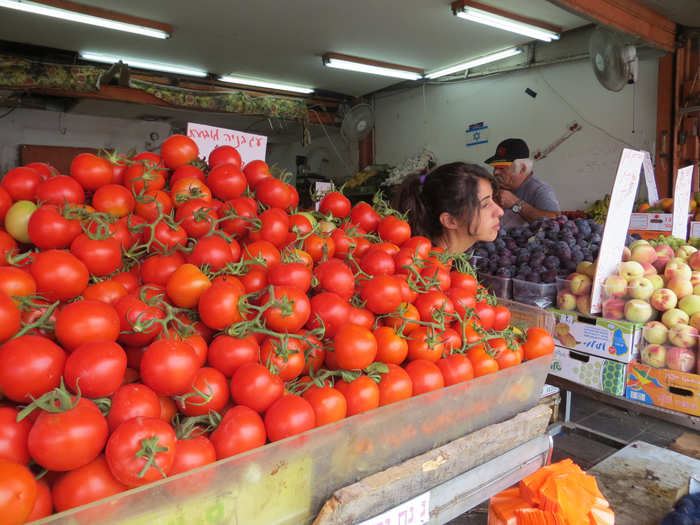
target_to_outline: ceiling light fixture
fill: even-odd
[[[500,29],[512,32],[547,42],[558,39],[562,29],[559,27],[503,10],[489,6],[470,0],[458,0],[452,3],[452,11],[458,17]]]
[[[85,60],[110,64],[114,64],[120,61],[129,66],[141,69],[151,70],[200,77],[205,77],[209,74],[206,71],[177,65],[149,61],[136,58],[114,56],[91,52],[81,52],[80,57]]]
[[[323,56],[323,62],[325,66],[341,69],[367,73],[409,80],[417,80],[423,77],[424,72],[422,69],[366,59],[333,53],[328,53]]]
[[[313,93],[314,90],[311,88],[296,86],[274,82],[263,81],[228,75],[219,78],[218,80],[222,82],[266,88],[276,90],[280,90],[305,94]]]
[[[511,48],[506,50],[481,57],[430,73],[426,74],[426,78],[433,79],[441,77],[493,62],[517,55],[523,52],[521,48]]]
[[[35,2],[24,0],[0,0],[0,7],[76,22],[127,32],[160,39],[169,39],[173,28],[169,25],[94,7],[86,6],[68,1],[52,2]]]

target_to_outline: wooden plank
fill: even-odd
[[[670,449],[680,453],[694,458],[700,460],[700,434],[688,432],[686,432],[677,438],[675,442],[670,445]]]
[[[376,515],[494,458],[537,436],[544,433],[551,415],[549,408],[545,406],[537,406],[504,422],[488,426],[436,449],[410,459],[401,464],[367,477],[356,483],[340,489],[326,502],[315,520],[313,525],[342,525],[356,522],[359,517]]]
[[[555,4],[608,26],[641,38],[655,46],[667,51],[674,51],[676,43],[676,24],[672,21],[636,0],[552,0]]]
[[[655,178],[660,197],[670,197],[672,193],[671,179],[673,131],[673,123],[672,119],[673,109],[673,55],[669,53],[659,59],[658,72],[657,109],[656,154]]]

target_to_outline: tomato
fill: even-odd
[[[316,424],[317,427],[338,421],[346,417],[347,413],[347,402],[343,394],[333,387],[324,387],[320,388],[310,388],[303,394],[303,398],[308,401],[314,411]]]
[[[244,338],[237,338],[226,335],[220,335],[213,339],[209,346],[208,353],[208,361],[211,366],[217,369],[230,379],[240,366],[247,363],[257,363],[259,356],[259,345],[254,336],[250,335]]]
[[[56,205],[47,204],[41,206],[32,214],[27,225],[27,231],[32,243],[44,251],[53,248],[67,248],[71,243],[82,231],[80,221],[66,218]]]
[[[438,321],[442,317],[446,317],[455,312],[454,305],[449,297],[445,294],[437,290],[432,289],[423,293],[419,293],[414,303],[420,315],[420,319],[425,322],[431,322]]]
[[[218,218],[218,214],[209,203],[201,199],[190,199],[180,205],[177,209],[175,216],[176,219],[189,236],[196,238],[200,238],[211,232],[214,221]]]
[[[196,376],[199,365],[197,355],[192,346],[185,342],[172,339],[160,339],[150,344],[146,349],[142,357],[140,368],[142,381],[160,395],[170,396],[183,394],[188,391]]]
[[[163,190],[146,190],[143,194],[139,195],[135,201],[134,210],[135,216],[143,218],[146,222],[153,223],[161,216],[170,214],[174,205],[171,196]]]
[[[238,165],[227,163],[225,164],[219,164],[215,167],[211,169],[206,179],[207,184],[216,198],[223,200],[229,200],[241,196],[245,190],[248,182],[240,168],[240,164]]]
[[[492,330],[494,324],[495,318],[495,314],[494,307],[483,301],[481,301],[476,303],[475,308],[476,314],[482,327],[486,330]]]
[[[112,167],[113,174],[111,182],[114,184],[122,184],[124,176],[127,166],[127,157],[124,155],[116,155],[108,159]]]
[[[288,394],[280,397],[269,407],[265,413],[264,420],[266,432],[269,440],[273,442],[310,430],[316,426],[316,417],[312,406],[307,400],[299,396]]]
[[[136,194],[139,194],[145,191],[154,191],[163,189],[166,183],[165,178],[164,171],[151,161],[147,160],[134,163],[127,167],[124,173],[123,184],[125,186]]]
[[[444,350],[444,346],[439,335],[435,331],[434,327],[420,326],[412,331],[408,337],[408,360],[423,359],[435,362],[441,358]]]
[[[115,280],[109,279],[89,286],[85,290],[82,295],[87,300],[98,300],[113,305],[122,297],[126,295],[127,291],[124,285]]]
[[[283,395],[284,391],[284,384],[280,377],[271,373],[266,367],[258,363],[247,363],[240,366],[233,375],[231,381],[231,392],[233,400],[240,405],[244,405],[260,413],[264,412],[277,399]]]
[[[107,417],[110,432],[112,432],[125,421],[138,417],[155,418],[159,418],[161,413],[161,406],[158,395],[150,388],[143,384],[138,383],[124,385],[119,388],[112,397],[112,404]]]
[[[380,397],[378,384],[372,379],[364,374],[349,383],[341,380],[336,382],[335,387],[343,394],[346,399],[347,405],[347,416],[350,416],[371,410],[378,407]]]
[[[238,307],[239,302],[241,295],[240,290],[233,285],[226,282],[219,282],[213,284],[202,292],[200,298],[198,306],[198,310],[203,323],[207,326],[215,330],[220,330],[225,328],[230,325],[242,320]]]
[[[119,482],[112,474],[103,455],[99,455],[94,460],[83,466],[64,474],[55,481],[52,488],[53,503],[57,512],[59,512],[90,503],[128,490],[127,486]]]
[[[553,353],[555,346],[554,340],[547,330],[541,327],[531,326],[526,333],[526,340],[522,347],[524,352],[524,356],[526,360],[534,359],[541,356]]]
[[[32,215],[37,208],[36,204],[28,200],[19,200],[10,206],[4,218],[4,222],[5,230],[17,241],[24,243],[30,243],[31,239],[28,232],[28,224]]]
[[[175,169],[181,166],[188,164],[197,159],[199,152],[197,145],[192,139],[184,135],[176,134],[172,134],[161,144],[161,155],[164,165],[171,169]]]
[[[242,258],[246,259],[263,258],[265,267],[269,267],[280,262],[281,258],[280,252],[277,247],[268,241],[264,240],[259,240],[247,244],[244,249],[245,254]]]
[[[331,258],[318,264],[314,270],[314,275],[318,281],[317,289],[335,293],[348,300],[352,297],[355,291],[355,277],[349,266],[339,259]]]
[[[116,343],[112,341],[98,341],[85,342],[75,349],[68,357],[65,364],[64,376],[67,387],[74,393],[80,391],[83,396],[91,398],[98,398],[110,396],[116,392],[123,382],[127,364],[127,357],[125,351]]]
[[[37,186],[35,197],[38,202],[53,204],[58,205],[67,203],[74,204],[81,204],[85,202],[85,192],[82,186],[74,179],[65,175],[57,175],[42,182]]]
[[[350,214],[351,208],[351,201],[340,192],[329,192],[324,195],[319,204],[319,209],[320,213],[338,218],[345,218]]]
[[[64,366],[66,357],[64,350],[46,337],[35,335],[24,335],[6,342],[0,348],[0,389],[5,397],[17,402],[28,403],[58,386]]]
[[[472,379],[474,377],[474,373],[471,361],[463,354],[456,353],[440,359],[436,363],[443,376],[445,386],[449,386],[454,384]]]
[[[169,424],[157,418],[136,417],[121,424],[111,435],[107,443],[105,454],[106,460],[110,470],[118,481],[129,487],[139,486],[165,478],[170,470],[174,460],[176,436],[174,431]],[[146,454],[139,453],[146,450]]]
[[[229,391],[228,382],[224,374],[214,368],[208,367],[204,367],[197,370],[195,377],[189,390],[183,394],[176,397],[177,409],[187,416],[196,416],[205,415],[211,411],[220,412],[226,405],[229,399]]]
[[[292,262],[288,263],[277,263],[268,268],[268,283],[275,286],[291,286],[297,288],[303,292],[307,292],[311,284],[312,272],[305,264],[298,262]]]
[[[367,232],[372,232],[376,230],[381,220],[381,217],[367,202],[361,201],[352,208],[351,215],[351,222],[360,226]]]
[[[130,272],[120,272],[113,275],[111,279],[112,280],[122,285],[126,289],[128,294],[136,293],[139,285],[138,279],[134,273]]]
[[[298,338],[289,338],[285,345],[280,338],[268,336],[263,339],[260,348],[260,362],[267,367],[283,381],[289,381],[299,376],[303,371],[305,360],[303,351],[305,347],[304,343]]]
[[[30,273],[22,269],[12,266],[4,266],[0,268],[0,290],[11,297],[21,297],[34,294],[36,291],[36,284]]]
[[[85,264],[69,252],[58,250],[47,250],[37,254],[29,268],[37,286],[37,292],[49,300],[57,300],[65,301],[76,298],[87,287],[89,280],[89,273]]]
[[[382,240],[388,241],[400,246],[411,237],[411,230],[409,224],[405,221],[394,216],[390,215],[381,220],[377,228],[377,231]]]
[[[19,331],[21,324],[21,316],[18,307],[8,295],[2,291],[0,291],[0,343],[1,343],[13,336]]]
[[[114,307],[118,314],[120,319],[120,334],[118,337],[118,341],[123,344],[131,346],[144,346],[151,342],[162,330],[162,324],[156,321],[164,318],[165,314],[162,310],[154,306],[149,306],[139,299],[137,295],[133,294],[127,294],[115,303]]]
[[[208,203],[212,198],[212,194],[210,188],[203,182],[196,178],[182,178],[171,184],[170,194],[175,207],[178,207],[188,200],[195,199],[202,200]]]
[[[465,290],[468,293],[473,296],[476,296],[477,290],[478,282],[474,276],[470,274],[453,271],[450,273],[451,285],[452,288],[457,288]]]
[[[0,225],[4,224],[4,219],[7,212],[12,205],[13,201],[10,195],[4,187],[0,186]]]
[[[476,305],[476,297],[464,288],[454,288],[454,287],[447,290],[445,293],[451,300],[454,306],[455,312],[459,315],[460,319],[467,319],[467,309],[474,309]]]
[[[330,237],[324,237],[316,234],[312,234],[306,238],[303,243],[303,249],[311,256],[313,261],[318,262],[333,257],[335,252],[335,245],[333,239]]]
[[[179,252],[175,252],[170,255],[152,255],[142,260],[140,267],[140,273],[141,279],[144,284],[151,284],[161,286],[165,286],[169,277],[185,262],[184,256]]]
[[[386,364],[390,371],[383,373],[379,385],[379,405],[382,406],[406,399],[413,395],[413,388],[410,376],[404,369],[397,365],[393,364]]]
[[[187,258],[187,262],[199,266],[208,265],[212,270],[216,271],[220,270],[228,264],[236,262],[231,246],[225,239],[217,235],[209,235],[198,240],[195,244],[192,252]]]
[[[345,300],[337,294],[330,292],[323,292],[312,297],[310,302],[311,308],[311,313],[306,326],[311,329],[318,328],[322,324],[325,328],[325,337],[333,337],[336,333],[339,327],[347,322],[349,309],[351,305]]]
[[[26,418],[18,422],[17,417],[19,413],[16,409],[6,406],[0,406],[0,458],[25,465],[29,463],[30,457],[27,445],[27,438],[32,425],[29,419]]]
[[[375,249],[374,250],[370,249],[364,254],[360,260],[360,268],[366,273],[373,276],[382,274],[387,275],[392,275],[396,272],[396,267],[393,256],[383,250]]]
[[[390,315],[384,318],[385,325],[391,327],[397,332],[401,331],[405,335],[407,335],[420,326],[422,326],[415,321],[420,321],[420,315],[417,309],[412,303],[402,302],[397,309],[397,311],[404,311],[400,314],[398,313]]]
[[[370,365],[374,361],[377,354],[377,341],[371,331],[366,328],[357,325],[349,324],[345,324],[340,326],[335,335],[333,341],[335,356],[339,367],[343,369],[363,369]]]
[[[386,314],[395,311],[402,301],[401,287],[397,279],[392,276],[386,275],[378,275],[371,278],[362,284],[360,290],[360,297],[366,302],[365,307],[375,314]]]
[[[174,460],[168,476],[173,476],[214,462],[217,460],[215,448],[209,439],[203,436],[196,436],[191,438],[178,440],[176,443]]]
[[[405,370],[411,379],[413,390],[413,395],[418,395],[445,387],[443,375],[439,367],[433,362],[422,359],[417,359],[410,362],[405,366]]]
[[[55,331],[57,339],[66,350],[71,351],[87,342],[99,340],[110,341],[116,341],[120,330],[119,316],[113,306],[100,301],[90,300],[80,300],[75,302],[68,304],[61,309],[56,318]]]
[[[0,266],[4,266],[7,265],[7,261],[6,257],[19,247],[18,246],[17,243],[13,237],[8,233],[0,228]],[[0,219],[0,223],[2,222]]]
[[[58,170],[49,164],[42,162],[33,162],[25,165],[24,167],[33,169],[38,172],[40,176],[42,181],[47,180],[55,176],[59,175]]]
[[[479,344],[469,349],[467,355],[472,364],[474,373],[474,377],[480,377],[480,376],[496,372],[499,370],[497,361],[488,353],[486,351],[483,344]]]
[[[266,441],[265,425],[260,415],[249,407],[242,405],[238,405],[229,409],[225,414],[220,424],[212,434],[210,439],[216,451],[216,456],[218,460],[238,454],[264,445]]]
[[[406,340],[398,335],[392,327],[388,326],[384,326],[376,328],[373,333],[377,342],[377,348],[376,361],[386,363],[400,364],[406,359],[408,352],[408,345]]]
[[[242,164],[241,157],[236,148],[226,145],[222,145],[217,147],[209,154],[208,163],[210,170],[221,164],[231,164],[239,168],[240,168]]]
[[[462,343],[462,336],[455,329],[447,327],[440,335],[440,340],[444,346],[444,355],[449,355],[455,350],[461,349]]]
[[[275,306],[269,307],[263,312],[262,317],[268,329],[278,332],[286,332],[291,333],[300,330],[306,323],[310,317],[311,307],[309,298],[303,291],[295,287],[287,286],[277,286],[266,292],[262,296],[260,300],[261,304],[266,305],[274,299],[285,306]]]
[[[313,226],[311,222],[307,216],[300,213],[290,215],[289,220],[289,226],[290,230],[298,236],[308,235],[313,230]]]
[[[74,157],[71,163],[70,170],[70,175],[86,190],[93,191],[112,182],[113,174],[112,165],[105,159],[89,153],[82,153]]]
[[[184,308],[192,308],[197,306],[200,297],[205,290],[210,287],[212,283],[206,275],[196,266],[190,263],[186,263],[179,267],[168,279],[166,285],[167,296],[172,300],[175,305]]]
[[[287,184],[280,180],[273,177],[267,177],[260,180],[255,186],[255,190],[256,198],[265,206],[272,208],[279,208],[283,209],[288,207],[291,200],[291,196]]]
[[[420,274],[429,285],[428,287],[431,289],[437,288],[443,292],[450,288],[451,281],[449,269],[441,264],[430,264],[421,270]]]
[[[27,467],[5,459],[0,459],[0,513],[4,525],[21,525],[26,521],[34,506],[37,493],[37,485],[32,474]]]
[[[42,180],[40,174],[34,169],[26,167],[17,167],[5,173],[0,183],[4,189],[8,192],[13,201],[28,200],[34,200],[36,190]]]
[[[268,165],[263,160],[253,160],[245,165],[243,169],[244,174],[248,182],[248,184],[251,189],[255,189],[256,185],[262,180],[271,177]]]
[[[221,223],[221,227],[227,234],[241,236],[246,233],[252,226],[252,220],[257,218],[257,202],[247,197],[239,197],[234,199],[227,201],[222,208],[220,216],[230,217]]]
[[[248,272],[248,273],[240,277],[240,281],[243,285],[246,294],[262,291],[267,285],[267,273],[264,268],[252,267]]]
[[[108,425],[106,420],[94,403],[86,398],[80,398],[74,407],[63,412],[56,413],[41,411],[29,432],[27,444],[32,459],[44,468],[54,471],[65,471],[72,470],[87,464],[98,456],[106,443],[108,435]]]
[[[27,518],[26,522],[32,522],[47,517],[53,513],[53,507],[51,490],[44,479],[40,479],[36,481],[37,485],[37,493],[35,503],[30,514]]]
[[[97,276],[105,276],[113,273],[118,269],[122,262],[121,254],[121,245],[119,241],[112,237],[104,239],[92,239],[83,233],[77,236],[70,245],[71,252],[85,264],[90,274]]]
[[[501,331],[508,327],[510,323],[511,317],[511,313],[509,309],[505,306],[501,305],[494,306],[494,318],[493,329],[497,331]]]
[[[277,247],[282,247],[287,243],[289,230],[289,219],[287,213],[280,208],[271,208],[261,213],[258,218],[261,222],[259,229],[253,228],[249,233],[249,240],[254,241],[264,240],[268,241]]]
[[[92,197],[92,205],[97,211],[109,213],[118,217],[122,217],[127,215],[133,211],[135,206],[135,201],[132,192],[123,186],[116,184],[109,184],[99,188]]]

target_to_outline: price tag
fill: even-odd
[[[591,300],[591,313],[597,313],[601,311],[603,282],[610,275],[616,271],[617,265],[621,259],[631,215],[638,186],[644,154],[640,151],[624,148],[621,155],[613,187],[601,243],[599,259],[594,279]]]
[[[362,522],[357,525],[418,525],[427,523],[430,519],[429,510],[430,492],[426,492],[383,513],[368,520]]]
[[[654,170],[649,151],[643,151],[644,156],[643,163],[643,169],[646,186],[647,187],[648,201],[650,205],[656,204],[659,200],[658,190],[656,184]]]
[[[267,137],[218,127],[194,123],[187,123],[187,136],[191,138],[198,146],[200,156],[206,160],[213,149],[218,146],[225,145],[233,146],[241,156],[243,166],[253,160],[265,160],[266,151]]]
[[[689,207],[694,166],[692,165],[678,170],[676,180],[674,191],[674,200],[673,219],[672,236],[683,240],[687,239],[687,231]]]

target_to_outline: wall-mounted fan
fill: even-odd
[[[374,125],[374,114],[371,106],[365,103],[361,103],[354,106],[344,115],[340,129],[341,134],[346,141],[359,141],[366,137],[371,131]]]
[[[628,84],[632,84],[636,81],[638,73],[638,60],[635,46],[627,44],[623,36],[609,29],[599,26],[593,31],[589,43],[589,53],[594,72],[599,82],[610,91],[619,92]]]

